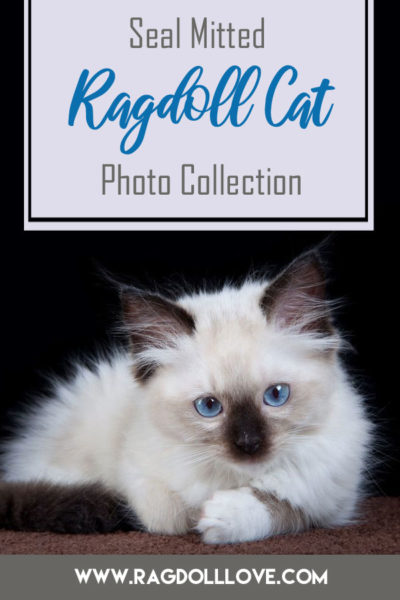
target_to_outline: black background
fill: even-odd
[[[384,130],[376,127],[376,227],[374,232],[45,232],[23,232],[23,195],[22,184],[15,194],[15,182],[22,181],[21,136],[11,135],[7,143],[11,159],[6,179],[14,182],[14,192],[2,198],[2,316],[1,341],[2,347],[0,425],[5,436],[12,412],[17,413],[30,396],[46,389],[43,374],[65,372],[67,361],[77,356],[84,356],[112,343],[112,328],[119,311],[116,292],[101,276],[98,266],[143,283],[184,277],[189,283],[214,282],[241,276],[254,267],[283,266],[301,252],[328,238],[326,256],[329,268],[330,295],[346,299],[336,321],[347,333],[357,351],[346,358],[352,374],[367,396],[380,431],[378,454],[382,461],[375,470],[376,494],[400,494],[399,468],[400,460],[398,435],[400,414],[397,372],[398,343],[394,329],[399,319],[398,269],[395,257],[397,230],[393,217],[396,201],[385,173],[390,172],[389,156],[384,151]],[[384,73],[376,70],[376,88],[379,89]],[[15,76],[15,66],[8,64],[10,79]],[[377,56],[386,49],[379,43]],[[380,26],[377,14],[377,41]],[[378,97],[376,114],[380,114]]]

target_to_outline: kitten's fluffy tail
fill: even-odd
[[[39,532],[50,531],[60,533],[107,533],[119,530],[143,530],[139,521],[131,510],[125,505],[123,500],[99,484],[67,485],[59,485],[42,482],[8,482],[0,481],[0,528],[22,531],[35,531]]]

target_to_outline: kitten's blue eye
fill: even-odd
[[[289,398],[290,394],[290,386],[284,383],[280,383],[272,386],[266,389],[264,393],[263,400],[265,404],[276,407],[281,406],[286,403]]]
[[[222,405],[216,398],[209,396],[211,397],[205,397],[197,399],[194,403],[195,407],[197,411],[201,416],[209,418],[216,416],[222,412]]]

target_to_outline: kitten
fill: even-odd
[[[312,526],[332,527],[350,522],[362,493],[364,472],[372,440],[372,429],[361,398],[351,384],[337,355],[343,343],[330,318],[330,304],[325,298],[324,276],[317,253],[311,252],[301,256],[272,281],[248,281],[238,288],[227,286],[218,292],[188,295],[173,301],[156,294],[123,287],[121,294],[125,325],[131,347],[93,365],[92,369],[79,367],[73,380],[55,385],[54,396],[44,401],[28,416],[20,434],[6,445],[3,463],[4,478],[0,486],[0,524],[11,528],[65,531],[110,531],[120,528],[143,529],[153,533],[182,534],[196,528],[206,543],[228,543],[255,540],[287,532],[298,532]]]

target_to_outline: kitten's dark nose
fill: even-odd
[[[246,432],[241,432],[235,440],[235,446],[242,452],[246,454],[251,455],[255,454],[259,449],[261,445],[262,439],[261,435],[253,434],[249,434]]]

